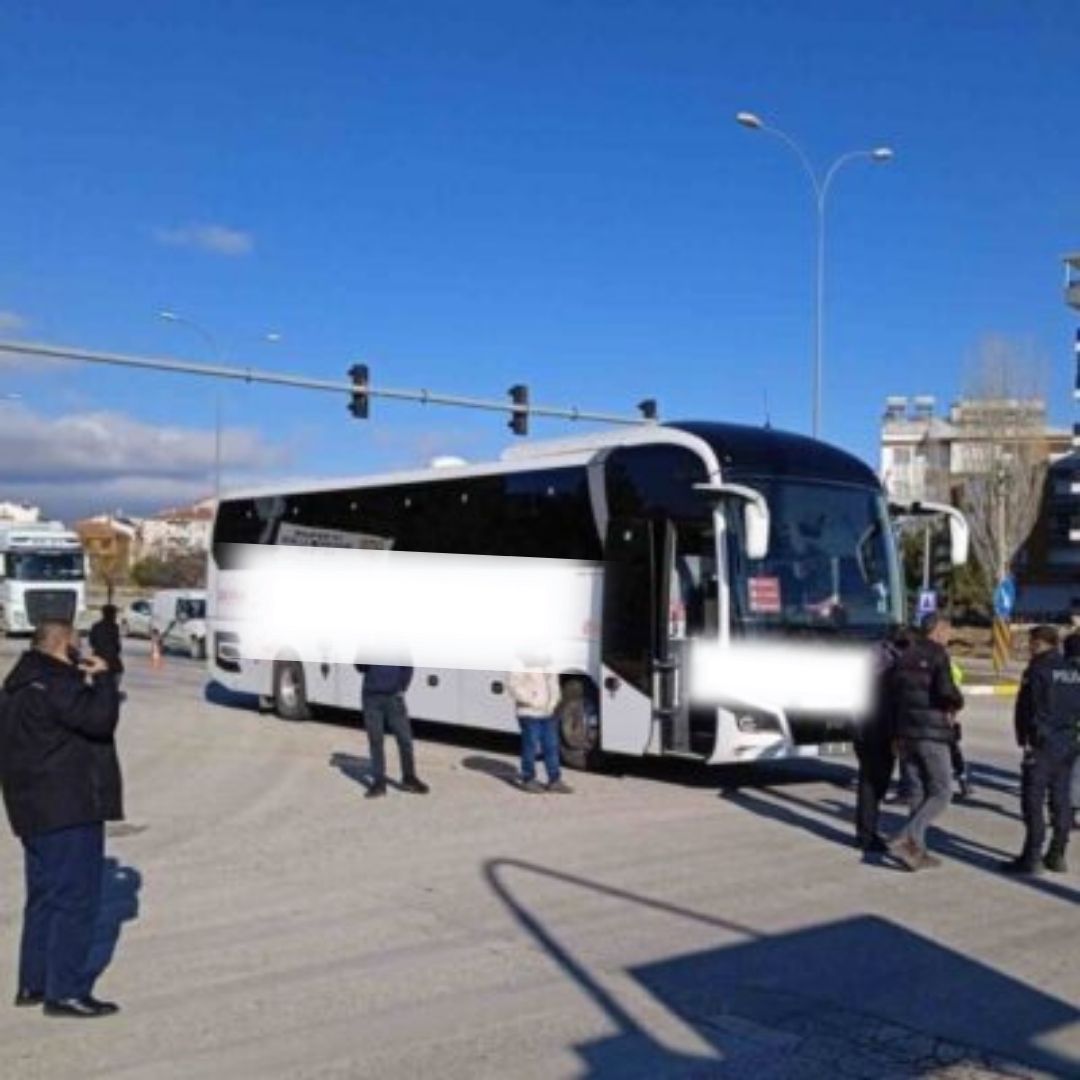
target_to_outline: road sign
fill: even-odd
[[[1016,588],[1014,579],[1010,577],[1004,577],[994,590],[993,600],[994,612],[997,617],[1003,619],[1009,619],[1014,609],[1016,600]]]
[[[917,607],[917,613],[920,618],[936,613],[938,608],[938,600],[936,590],[930,589],[924,589],[919,592]]]

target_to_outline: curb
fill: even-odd
[[[966,696],[983,696],[1012,697],[1016,696],[1019,690],[1019,684],[1008,684],[1004,685],[969,685],[962,688],[962,693]]]

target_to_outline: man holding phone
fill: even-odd
[[[91,996],[94,974],[87,968],[101,899],[105,822],[122,819],[122,783],[114,737],[119,715],[119,694],[106,662],[98,656],[80,657],[72,623],[48,618],[37,625],[31,646],[5,679],[0,711],[0,782],[11,827],[24,846],[27,894],[20,952],[16,1006],[43,1005],[46,1016],[93,1019],[117,1012],[117,1006]]]

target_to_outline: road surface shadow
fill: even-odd
[[[367,789],[371,787],[373,782],[370,759],[343,752],[335,752],[330,755],[329,764],[348,779]]]
[[[228,708],[250,711],[260,711],[260,700],[258,695],[232,690],[217,681],[209,681],[204,688],[204,699],[207,703]]]
[[[721,917],[518,859],[494,859],[483,865],[484,879],[520,927],[607,1018],[603,1036],[574,1046],[588,1077],[787,1077],[884,1076],[930,1077],[953,1067],[1007,1071],[1012,1063],[1034,1066],[1055,1075],[1075,1075],[1078,1061],[1047,1046],[1048,1036],[1080,1020],[1078,1008],[884,919],[863,915],[771,936]],[[560,883],[612,903],[632,905],[650,913],[714,927],[735,942],[624,969],[639,988],[624,1006],[615,981],[598,977],[524,897],[532,880]],[[683,1053],[664,1045],[632,1006],[642,990],[684,1023],[711,1052]]]
[[[854,846],[849,808],[829,800],[818,801],[764,786],[756,792],[740,791],[723,793],[727,801],[759,816],[776,821],[846,847]],[[1062,875],[1022,876],[1004,875],[999,869],[999,862],[1012,858],[1016,852],[995,848],[945,829],[937,822],[928,830],[927,841],[930,850],[973,868],[991,873],[1000,881],[1020,885],[1073,904],[1080,903],[1080,891],[1059,880]],[[820,819],[820,815],[830,816],[844,822],[848,827],[842,830]],[[1022,830],[1017,830],[1017,852],[1022,842]]]
[[[498,781],[516,789],[518,785],[518,779],[519,773],[517,767],[512,763],[500,758],[494,758],[481,755],[471,755],[461,759],[462,768],[484,774]]]
[[[101,904],[88,963],[88,968],[94,980],[100,977],[111,964],[120,939],[123,924],[137,919],[139,915],[139,893],[142,883],[141,873],[134,867],[123,865],[114,857],[106,857],[102,879]]]

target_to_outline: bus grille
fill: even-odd
[[[58,589],[32,589],[25,592],[25,603],[28,621],[34,627],[43,619],[55,618],[72,621],[76,616],[77,594],[74,590]]]

